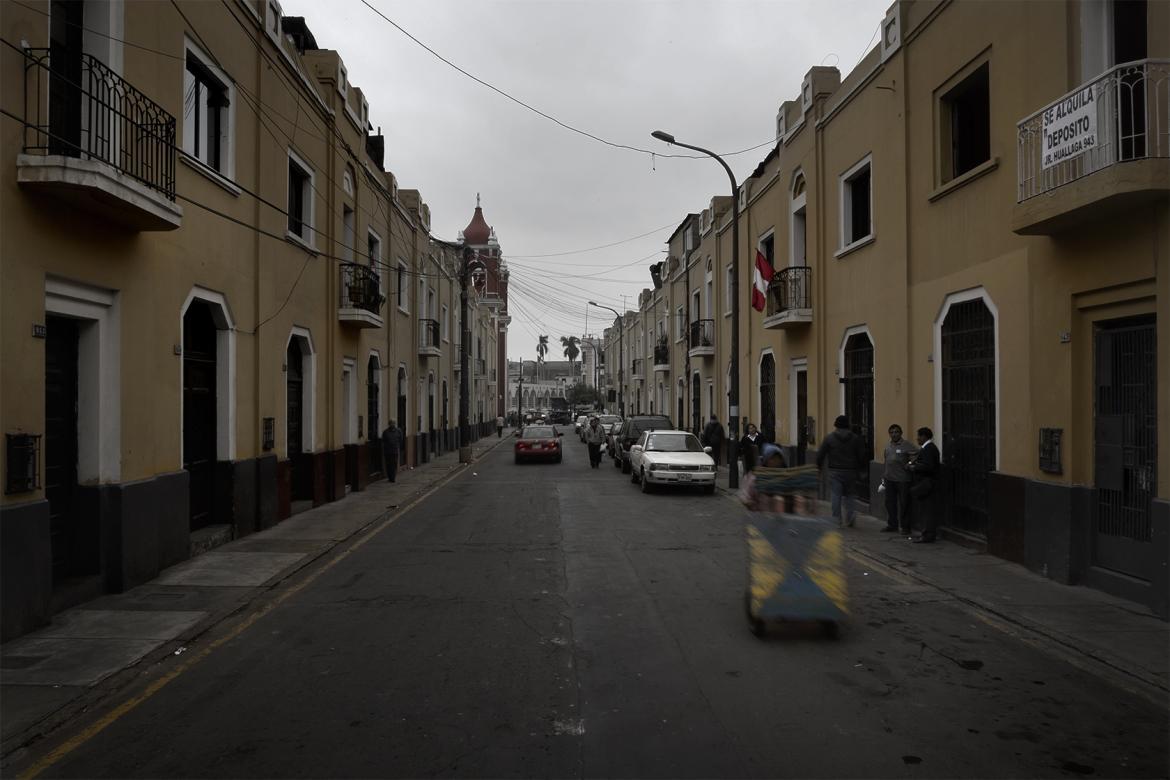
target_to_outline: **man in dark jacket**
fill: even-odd
[[[930,428],[922,427],[917,430],[917,439],[920,449],[915,460],[909,465],[913,478],[911,491],[915,504],[915,514],[923,519],[921,535],[912,541],[916,543],[933,543],[936,538],[938,521],[935,483],[938,477],[941,461],[940,452],[933,441],[933,434]]]
[[[403,434],[392,419],[381,435],[383,454],[384,471],[389,482],[395,482],[403,439]]]
[[[834,431],[825,437],[817,452],[816,465],[822,470],[827,469],[830,483],[833,516],[838,520],[839,525],[853,526],[855,521],[853,502],[849,490],[850,485],[858,479],[859,472],[866,467],[861,437],[851,431],[847,417],[843,415],[837,417],[834,424]]]
[[[747,423],[746,432],[739,442],[739,452],[743,462],[743,470],[745,474],[750,473],[757,465],[761,446],[765,443],[762,439],[755,424]]]
[[[711,455],[714,460],[716,468],[720,467],[721,455],[724,446],[725,434],[723,427],[717,418],[713,413],[703,431],[702,441],[706,446],[710,446],[713,449]]]

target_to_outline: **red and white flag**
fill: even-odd
[[[766,304],[767,288],[774,275],[774,269],[761,251],[757,250],[754,272],[754,280],[751,303],[752,307],[758,311],[764,311]]]

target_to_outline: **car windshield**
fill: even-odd
[[[670,452],[702,452],[703,448],[696,436],[689,433],[681,434],[673,433],[671,434],[658,434],[648,436],[645,447],[646,451]]]
[[[523,429],[523,438],[542,438],[546,439],[555,437],[554,427],[546,426],[529,426]]]
[[[645,420],[633,422],[631,426],[631,434],[638,435],[646,431],[660,429],[668,429],[671,427],[668,420],[663,419],[661,420]]]

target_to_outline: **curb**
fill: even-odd
[[[474,451],[468,464],[458,462],[432,480],[424,481],[409,493],[402,505],[380,511],[344,538],[334,540],[256,587],[241,601],[211,614],[178,636],[162,644],[133,663],[111,674],[22,731],[7,738],[0,748],[0,760],[7,776],[11,764],[23,758],[22,752],[47,739],[83,714],[100,712],[111,704],[111,700],[154,675],[162,672],[161,665],[166,658],[191,650],[191,646],[231,620],[248,613],[268,596],[357,539],[378,531],[395,515],[410,509],[410,504],[463,473],[469,466],[501,445],[507,440],[501,436],[498,441],[485,446],[477,455]]]

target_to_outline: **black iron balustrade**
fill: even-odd
[[[420,350],[439,350],[440,346],[440,325],[437,320],[425,319],[420,319],[419,324],[419,344]]]
[[[769,293],[768,300],[769,308],[767,315],[779,314],[785,311],[807,309],[811,309],[811,268],[807,266],[793,266],[783,268],[776,272],[768,287]]]
[[[714,319],[700,319],[692,322],[690,326],[690,334],[689,347],[693,349],[701,347],[714,347]]]
[[[62,62],[59,67],[51,66],[49,48],[26,48],[25,53],[25,122],[23,151],[27,154],[58,155],[101,161],[175,201],[176,121],[174,117],[91,54],[80,54],[79,67],[71,68]]]
[[[381,291],[380,278],[378,274],[367,266],[351,263],[341,263],[340,268],[340,307],[361,309],[379,316],[386,299]]]
[[[670,351],[669,346],[663,344],[659,344],[654,347],[654,363],[656,366],[669,365],[670,361]]]

